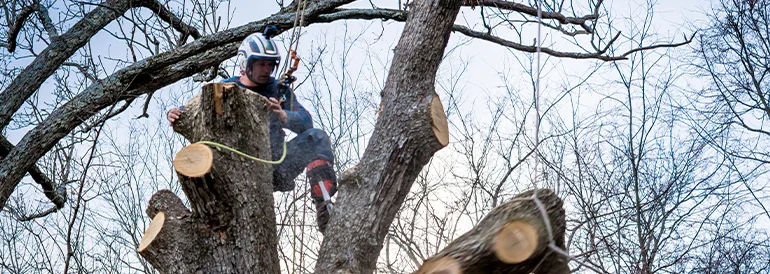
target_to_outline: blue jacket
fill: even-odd
[[[241,87],[255,92],[263,96],[270,98],[274,98],[282,102],[281,106],[287,114],[288,120],[286,124],[281,123],[277,116],[271,112],[269,116],[269,132],[271,145],[275,153],[275,148],[282,148],[282,142],[284,141],[285,135],[283,128],[287,128],[297,134],[300,134],[313,127],[312,118],[310,114],[298,101],[291,88],[280,86],[272,76],[267,84],[254,87],[248,87],[241,83],[238,76],[234,76],[222,81],[225,83],[235,83]]]

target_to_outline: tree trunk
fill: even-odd
[[[465,273],[569,273],[568,258],[552,251],[548,246],[552,243],[564,251],[565,223],[565,213],[562,200],[552,191],[547,189],[538,189],[537,197],[542,207],[542,211],[533,197],[535,191],[531,190],[518,195],[512,200],[495,208],[470,231],[456,239],[440,252],[425,261],[425,262],[414,274]],[[548,223],[543,221],[546,215]]]
[[[192,209],[189,213],[176,196],[162,191],[153,196],[147,211],[153,222],[146,232],[139,251],[154,267],[165,273],[280,273],[277,249],[278,242],[275,223],[272,178],[272,166],[247,159],[225,150],[212,149],[202,144],[193,144],[186,147],[175,156],[174,165],[181,183]],[[203,141],[217,142],[262,159],[269,159],[271,155],[267,130],[268,117],[267,102],[264,97],[231,84],[209,84],[204,86],[202,94],[195,98],[186,106],[182,117],[174,123],[174,129],[192,142]]]
[[[404,30],[397,46],[386,84],[382,92],[383,109],[363,157],[358,166],[345,172],[339,182],[339,197],[316,264],[316,273],[372,273],[389,227],[418,174],[434,153],[445,146],[448,140],[445,114],[434,88],[436,74],[449,38],[452,26],[460,7],[460,0],[426,0],[411,2]]]

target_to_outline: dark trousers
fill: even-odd
[[[298,135],[287,143],[286,157],[282,163],[274,166],[273,177],[274,191],[292,191],[295,187],[294,179],[302,172],[309,163],[315,160],[325,160],[332,164],[334,160],[329,137],[322,129],[311,128]],[[283,140],[276,140],[272,142],[272,156],[274,160],[279,160],[283,152]]]

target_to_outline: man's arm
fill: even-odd
[[[291,102],[285,102],[282,104],[285,111],[288,117],[288,120],[284,127],[298,134],[299,134],[313,127],[312,118],[310,114],[297,100],[296,96],[292,96],[292,92],[288,92],[287,97],[291,97]]]

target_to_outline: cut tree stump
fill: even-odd
[[[190,209],[184,206],[179,198],[168,190],[161,190],[151,197],[146,213],[154,220],[147,229],[139,247],[139,254],[162,273],[280,273],[277,249],[278,244],[275,219],[271,165],[245,159],[229,151],[212,148],[203,144],[190,144],[175,155],[174,164],[180,183],[190,205]],[[269,159],[271,154],[268,136],[268,111],[266,98],[232,84],[213,83],[204,86],[201,94],[192,99],[186,106],[181,116],[174,124],[174,129],[192,143],[203,141],[217,142],[262,159]]]
[[[438,253],[426,261],[414,274],[437,274],[506,273],[569,273],[568,258],[554,252],[548,247],[551,242],[563,250],[566,224],[563,203],[555,193],[548,189],[529,190],[518,195],[510,201],[495,208],[470,231],[459,237]],[[547,212],[543,214],[532,197],[534,192]],[[543,221],[543,216],[547,216],[551,229],[549,234],[547,223]],[[549,235],[554,235],[552,240]]]

